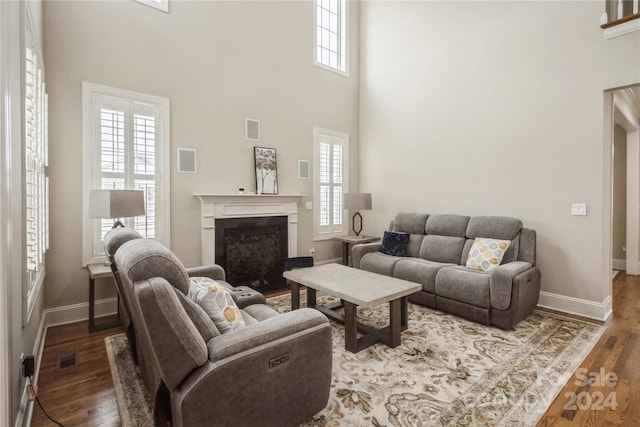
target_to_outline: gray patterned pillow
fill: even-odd
[[[398,256],[404,257],[406,255],[410,234],[406,233],[402,233],[385,231],[382,240],[381,249],[382,253],[389,255]]]

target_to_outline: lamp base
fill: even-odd
[[[352,220],[352,229],[355,234],[355,236],[359,236],[359,235],[362,230],[362,218],[361,213],[357,212],[353,215]],[[356,229],[356,217],[360,218],[359,219],[359,227],[360,228]]]
[[[120,227],[125,228],[124,224],[119,220],[119,219],[115,221],[112,227],[112,229],[114,229]]]

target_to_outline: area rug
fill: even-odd
[[[393,349],[379,343],[356,354],[344,350],[343,326],[331,321],[333,336],[333,375],[331,393],[327,407],[305,425],[312,426],[534,426],[597,342],[605,328],[600,325],[536,311],[510,332],[488,327],[417,305],[409,304],[409,327],[402,332],[402,344]],[[151,426],[148,400],[123,335],[106,338],[109,357],[123,426]],[[382,327],[388,323],[388,305],[358,309],[358,319],[371,326]],[[268,299],[269,304],[280,312],[290,311],[290,295]],[[326,303],[334,299],[320,295],[317,302]]]

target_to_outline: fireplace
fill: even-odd
[[[288,223],[287,216],[269,216],[267,217],[232,218],[215,220],[215,263],[224,267],[226,274],[226,280],[234,286],[249,286],[264,294],[286,289],[286,282],[283,277],[283,265],[288,256]]]

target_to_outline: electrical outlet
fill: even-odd
[[[315,248],[310,248],[309,252],[312,257],[315,253]]]
[[[35,359],[33,355],[28,355],[30,356],[25,356],[22,362],[23,371],[22,374],[23,377],[31,377],[34,375],[35,367]]]

